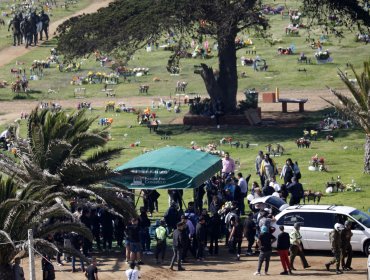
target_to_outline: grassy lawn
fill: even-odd
[[[244,48],[238,51],[237,55],[238,65],[238,73],[246,72],[247,78],[239,78],[239,90],[242,91],[247,88],[256,88],[259,92],[274,90],[277,86],[281,91],[309,89],[313,91],[326,88],[326,86],[337,88],[343,87],[336,74],[338,68],[347,71],[351,77],[351,71],[345,66],[350,61],[357,69],[361,69],[363,61],[369,59],[369,46],[359,42],[355,42],[355,33],[346,31],[345,38],[340,40],[329,34],[328,40],[323,43],[323,50],[329,49],[334,62],[323,64],[317,64],[314,55],[316,50],[311,48],[306,40],[308,36],[307,30],[301,28],[298,36],[287,36],[284,29],[289,23],[289,18],[283,18],[279,15],[269,16],[271,27],[269,31],[273,38],[280,40],[280,42],[272,46],[265,39],[255,38],[253,33],[239,34],[242,39],[251,38],[257,51],[257,55],[266,60],[269,66],[267,72],[254,72],[251,66],[242,66],[240,60],[241,56],[255,58],[256,55],[245,54],[252,48]],[[174,92],[176,81],[180,79],[189,81],[188,92],[196,92],[206,94],[205,88],[201,77],[194,73],[194,65],[204,62],[210,65],[215,69],[219,65],[217,56],[206,60],[190,58],[180,60],[181,72],[180,76],[170,76],[165,67],[170,53],[160,48],[149,53],[144,49],[137,52],[129,63],[129,67],[149,67],[150,71],[148,76],[132,78],[130,83],[124,83],[122,78],[120,84],[115,86],[116,92],[121,97],[137,95],[139,85],[144,83],[150,85],[149,94],[153,96],[168,96]],[[57,70],[55,65],[44,71],[45,75],[40,81],[30,81],[30,87],[38,92],[44,93],[50,88],[59,90],[58,99],[73,98],[73,86],[69,84],[75,75],[85,77],[89,71],[97,71],[109,73],[111,69],[107,67],[102,68],[91,55],[90,59],[82,59],[76,62],[82,62],[81,71],[77,72],[61,73]],[[17,67],[15,61],[0,70],[0,79],[10,82],[16,79],[10,73],[10,69],[16,67],[29,68],[34,60],[45,60],[50,54],[50,48],[55,47],[56,42],[52,41],[16,60],[25,64]],[[88,97],[101,96],[102,85],[86,85]],[[298,64],[297,59],[302,51],[312,60],[312,64]],[[290,55],[279,55],[277,51],[279,47],[285,48],[291,46],[295,49],[294,54]],[[8,87],[0,90],[1,100],[11,100],[13,96]],[[322,33],[319,29],[310,31],[311,37],[317,41]],[[42,94],[31,94],[31,98],[40,100],[46,97]],[[287,7],[294,7],[295,1],[287,1]],[[274,1],[272,5],[284,5],[284,1]],[[161,82],[153,82],[154,77],[160,78]],[[211,47],[213,43],[212,38],[207,38]],[[86,2],[81,0],[79,6]],[[297,70],[305,68],[306,72]],[[213,55],[217,54],[213,51]]]
[[[295,140],[303,135],[303,128],[309,124],[305,123],[297,128],[263,127],[228,127],[218,130],[213,127],[191,127],[170,124],[174,119],[185,113],[187,109],[184,105],[180,115],[161,109],[157,111],[162,124],[158,132],[171,134],[171,139],[162,140],[159,134],[149,133],[148,127],[138,125],[135,114],[121,113],[105,113],[100,107],[92,111],[92,116],[113,117],[114,121],[111,130],[112,139],[108,145],[112,147],[121,146],[126,148],[121,157],[110,162],[111,167],[117,167],[142,153],[144,149],[154,149],[168,145],[174,145],[190,147],[190,142],[195,141],[199,147],[212,143],[219,143],[220,138],[229,137],[244,142],[259,144],[246,149],[236,148],[224,145],[218,148],[230,152],[231,157],[240,161],[239,170],[245,175],[252,174],[252,181],[257,180],[254,169],[254,160],[259,150],[265,150],[265,145],[281,143],[288,152],[282,157],[276,157],[275,160],[280,168],[288,157],[298,162],[302,173],[302,182],[305,189],[324,191],[326,182],[340,175],[344,183],[350,183],[353,178],[362,189],[362,192],[350,192],[326,195],[322,199],[322,204],[337,204],[352,205],[366,212],[370,207],[370,193],[368,176],[362,175],[364,134],[359,130],[340,130],[333,133],[336,138],[335,143],[324,141],[325,135],[321,134],[318,141],[313,142],[310,149],[296,149]],[[269,66],[268,72],[253,72],[252,67],[240,66],[240,56],[248,57],[247,47],[238,51],[238,73],[246,72],[247,78],[239,78],[239,90],[255,87],[259,91],[270,91],[278,87],[282,90],[312,90],[325,89],[326,85],[337,88],[344,88],[336,73],[338,68],[346,70],[346,63],[350,62],[358,69],[362,69],[362,63],[369,58],[369,45],[354,42],[355,33],[346,32],[346,39],[339,40],[331,36],[322,48],[331,50],[333,62],[322,65],[317,64],[313,55],[315,51],[306,42],[307,34],[306,30],[301,30],[299,36],[291,37],[284,34],[290,19],[282,19],[281,15],[270,16],[271,33],[275,39],[281,39],[280,43],[272,46],[263,39],[254,38],[253,34],[240,35],[252,38],[258,55],[266,60]],[[205,88],[200,76],[193,73],[194,65],[205,62],[217,69],[217,57],[206,60],[196,59],[181,59],[181,76],[170,76],[165,67],[170,53],[161,48],[149,53],[141,49],[129,63],[129,67],[149,67],[151,72],[147,76],[132,78],[130,83],[120,83],[114,87],[119,99],[137,95],[139,85],[144,83],[150,86],[149,95],[154,97],[174,95],[176,81],[181,80],[190,81],[186,91],[206,94]],[[103,71],[110,72],[110,68],[103,68],[93,58],[78,60],[82,63],[81,72],[60,73],[55,65],[44,71],[44,77],[37,81],[30,81],[30,88],[39,93],[32,93],[30,98],[39,100],[72,99],[75,86],[69,84],[74,76],[85,76],[90,71]],[[25,63],[21,67],[28,69],[34,59],[41,60],[50,55],[50,48],[55,47],[56,41],[52,40],[17,60]],[[324,157],[330,172],[308,172],[309,160],[316,154]],[[103,84],[85,85],[88,97],[103,97],[101,91]],[[12,81],[16,79],[10,75],[10,69],[15,67],[15,62],[0,69],[0,80]],[[295,55],[277,55],[277,47],[295,46]],[[301,51],[313,60],[313,64],[309,65],[296,63]],[[8,88],[0,89],[0,100],[13,100],[13,95]],[[308,122],[316,123],[323,118],[324,112],[317,112],[308,116]],[[160,200],[160,210],[164,212],[167,207],[167,194],[162,190]],[[56,96],[48,97],[46,93],[49,88],[60,91]],[[316,41],[321,35],[320,30],[312,30]],[[190,201],[192,191],[185,191],[185,200]],[[130,148],[130,143],[141,142],[138,147]],[[273,1],[273,5],[284,5],[284,1]],[[294,7],[295,1],[286,1],[289,7]],[[161,82],[153,82],[153,77],[159,77]],[[307,72],[299,72],[298,68],[306,68]],[[85,5],[87,1],[81,0],[80,5]]]
[[[46,13],[49,15],[51,23],[55,21],[65,17],[73,14],[79,10],[89,5],[92,2],[88,0],[77,0],[75,4],[60,7],[67,1],[63,0],[56,0],[57,6],[52,5],[52,10],[49,11],[45,8]],[[8,27],[9,23],[12,18],[12,15],[5,17],[1,15],[0,18],[4,19],[6,25],[0,28],[0,50],[13,44],[13,39],[11,31],[8,32]],[[11,13],[11,9],[14,5],[14,1],[8,0],[0,1],[0,13],[4,13],[9,14]],[[41,6],[37,4],[37,12],[41,11]]]
[[[252,174],[251,182],[259,181],[254,168],[254,160],[259,150],[266,150],[265,145],[280,143],[287,150],[285,155],[273,158],[280,169],[288,158],[298,162],[302,175],[301,181],[305,190],[323,191],[324,195],[320,204],[338,204],[354,206],[366,212],[370,207],[370,186],[368,176],[361,173],[362,169],[364,136],[362,132],[357,130],[338,130],[334,132],[335,142],[326,142],[324,133],[319,134],[318,141],[313,141],[310,149],[298,149],[294,141],[303,135],[304,124],[300,127],[294,128],[268,127],[225,127],[221,130],[211,127],[194,127],[179,125],[167,125],[172,119],[181,116],[161,108],[156,111],[162,123],[159,128],[158,133],[150,133],[146,125],[139,125],[136,120],[136,115],[131,113],[106,113],[100,109],[93,109],[90,116],[111,117],[115,120],[110,129],[111,139],[108,143],[108,147],[124,147],[123,155],[109,163],[114,169],[146,151],[170,145],[190,147],[193,140],[197,146],[203,147],[210,143],[218,143],[218,149],[230,152],[231,157],[241,162],[237,169],[245,175]],[[339,175],[344,184],[351,183],[352,179],[361,187],[362,192],[347,192],[331,194],[325,194],[325,183],[334,179]],[[310,160],[315,154],[325,158],[329,172],[316,172],[308,171]],[[243,143],[248,142],[252,144],[249,148],[237,148],[226,145],[219,145],[219,140],[224,137],[230,137]],[[161,212],[167,210],[167,191],[161,191],[161,196],[159,200]],[[321,112],[311,113],[308,118],[312,125],[325,114]],[[185,193],[185,203],[192,199],[192,191],[188,189]],[[171,139],[163,140],[160,136],[164,134],[171,135]],[[129,147],[135,142],[140,142],[139,146]],[[185,104],[182,111],[186,111]]]

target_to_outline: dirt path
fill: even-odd
[[[295,90],[293,91],[282,91],[279,96],[286,98],[307,98],[309,99],[305,106],[305,110],[310,111],[316,111],[328,107],[328,105],[321,97],[331,100],[336,100],[328,90]],[[16,101],[0,101],[0,125],[8,123],[20,117],[20,112],[29,112],[39,104],[39,101],[22,100]],[[113,98],[91,98],[87,99],[53,100],[65,108],[76,108],[77,103],[83,101],[91,102],[93,107],[104,107],[107,101]],[[158,99],[158,97],[150,96],[133,96],[129,97],[121,98],[118,97],[114,99],[117,104],[121,102],[129,106],[150,106],[153,99]],[[264,112],[281,112],[281,103],[262,103],[261,93],[259,99],[259,105],[262,109],[262,118],[268,118],[271,116]],[[298,104],[288,104],[288,111],[298,111]],[[237,98],[241,100],[245,98],[243,94],[239,94]],[[51,98],[49,101],[54,102]],[[162,98],[166,99],[168,98],[164,97]]]
[[[229,254],[223,249],[221,255],[217,257],[207,256],[205,261],[198,262],[193,259],[189,259],[190,263],[184,264],[186,271],[181,272],[169,270],[169,262],[172,255],[170,248],[168,248],[164,265],[156,265],[153,256],[144,256],[145,265],[141,266],[141,280],[158,280],[167,279],[186,280],[190,279],[195,280],[212,280],[227,279],[234,280],[265,279],[278,280],[300,278],[307,280],[316,280],[320,277],[324,277],[328,280],[334,279],[349,280],[361,280],[366,278],[366,258],[360,254],[356,254],[352,263],[353,271],[345,273],[341,275],[336,275],[334,271],[335,267],[333,265],[330,272],[326,271],[324,264],[330,260],[330,252],[314,253],[307,253],[306,256],[311,268],[303,270],[299,259],[296,260],[295,265],[297,269],[292,276],[280,275],[282,268],[278,255],[274,254],[270,263],[269,276],[265,276],[263,272],[261,277],[252,275],[256,271],[258,258],[257,256],[242,256],[240,261],[236,261],[234,255]],[[124,275],[124,271],[129,267],[124,261],[123,255],[118,253],[108,256],[97,256],[99,273],[99,280],[118,280],[127,279]],[[55,265],[56,273],[56,279],[84,280],[85,278],[82,272],[71,273],[71,263],[61,267]],[[36,258],[36,279],[40,279],[41,275],[40,259]],[[26,278],[28,280],[28,260],[27,258],[22,261],[22,265],[25,270]]]
[[[55,37],[54,33],[59,25],[69,18],[75,16],[85,13],[85,14],[92,13],[98,10],[99,8],[107,6],[112,0],[91,0],[92,3],[84,9],[80,10],[72,15],[61,19],[51,23],[49,27],[49,38]],[[33,48],[31,47],[27,49],[23,46],[11,46],[6,48],[5,48],[0,51],[0,67],[1,67],[9,63],[16,58],[25,54],[32,51]]]

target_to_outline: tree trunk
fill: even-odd
[[[231,35],[226,38],[222,38],[218,40],[219,73],[215,75],[213,69],[205,64],[201,64],[202,68],[201,75],[205,83],[206,88],[213,104],[215,105],[220,101],[222,109],[225,113],[234,113],[236,109],[237,103],[236,97],[238,84],[236,60],[235,36]]]
[[[12,271],[12,267],[9,265],[0,265],[0,279],[13,280],[14,278],[13,272]]]
[[[364,173],[369,174],[370,174],[370,135],[368,134],[366,134],[365,150],[364,163]]]
[[[236,98],[238,85],[237,71],[236,58],[235,36],[233,35],[218,40],[219,72],[220,70],[218,81],[217,79],[218,84],[221,89],[222,93],[221,100],[225,113],[232,113],[236,111],[237,102]]]

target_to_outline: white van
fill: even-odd
[[[329,240],[329,233],[333,230],[335,222],[343,224],[348,220],[352,222],[352,231],[353,235],[351,241],[353,251],[360,251],[368,255],[370,248],[370,216],[352,207],[331,205],[298,205],[296,206],[290,206],[285,209],[274,218],[277,220],[270,225],[275,228],[274,234],[276,237],[280,233],[279,226],[283,225],[286,232],[290,232],[292,230],[295,223],[300,223],[301,227],[300,230],[302,237],[302,243],[305,250],[331,250],[331,246]]]

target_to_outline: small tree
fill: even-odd
[[[364,167],[364,173],[370,174],[370,59],[368,62],[364,62],[364,72],[358,74],[351,64],[351,68],[356,79],[356,83],[354,83],[348,79],[347,75],[340,70],[338,70],[339,77],[344,83],[350,92],[353,98],[351,98],[333,89],[330,91],[339,99],[339,104],[325,99],[330,104],[334,106],[338,111],[342,113],[362,128],[365,133],[365,144]]]

